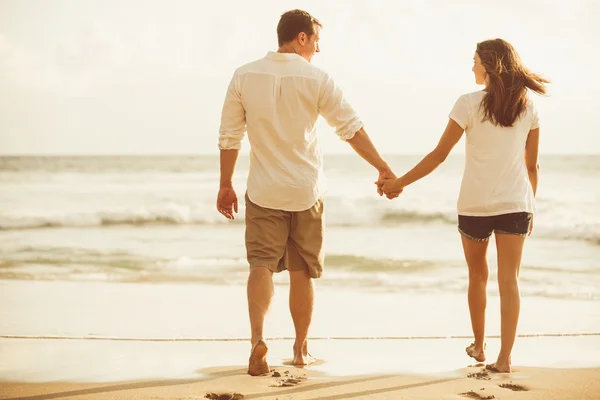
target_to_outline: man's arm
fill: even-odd
[[[391,169],[386,161],[381,157],[364,128],[360,128],[351,138],[347,139],[347,141],[357,154],[374,167],[381,173],[384,172],[391,172]]]
[[[360,156],[371,165],[377,169],[379,173],[378,182],[387,179],[396,179],[396,175],[395,175],[386,161],[381,157],[364,128],[362,128],[354,134],[352,138],[346,140],[359,156]],[[386,194],[386,198],[390,199],[398,197],[402,190],[399,190],[395,192]],[[384,194],[380,185],[377,186],[377,191],[380,196]]]
[[[220,188],[232,188],[233,186],[232,179],[233,181],[233,176],[240,150],[236,149],[226,150],[221,149],[220,152]]]
[[[246,129],[245,111],[243,107],[236,74],[234,74],[227,91],[225,100],[222,111],[219,135],[220,163],[220,186],[217,201],[217,208],[219,212],[229,219],[234,219],[234,210],[237,214],[238,206],[237,196],[233,187],[233,175],[241,146],[241,142],[244,136]]]
[[[236,148],[232,150],[220,150],[220,185],[217,200],[217,210],[227,218],[232,220],[235,219],[234,212],[238,213],[238,201],[236,193],[233,187],[232,179],[239,152]]]
[[[319,102],[318,106],[320,114],[322,115],[330,126],[335,128],[337,134],[340,139],[347,141],[358,155],[379,171],[379,180],[396,178],[387,162],[381,157],[364,128],[362,121],[359,119],[355,112],[345,99],[341,90],[327,74],[323,74],[320,85]],[[389,195],[388,198],[396,198],[398,194]],[[381,196],[383,193],[378,186],[378,192]]]
[[[218,145],[220,150],[239,150],[246,131],[246,124],[245,111],[242,102],[237,73],[232,78],[228,87],[226,95],[222,109],[219,133],[219,141]]]

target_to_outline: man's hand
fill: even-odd
[[[224,187],[220,187],[218,194],[217,202],[216,206],[218,211],[227,218],[233,220],[235,219],[234,214],[238,212],[238,201],[235,190],[234,191],[233,187],[226,186]]]
[[[383,193],[390,199],[398,196],[403,190],[399,183],[396,179],[387,179],[377,182],[380,186]]]
[[[377,192],[381,197],[384,193],[388,199],[392,199],[398,197],[402,191],[402,190],[397,191],[393,192],[385,192],[383,189],[383,181],[388,180],[393,180],[397,179],[396,175],[390,169],[380,171],[378,179],[375,183],[377,186]]]

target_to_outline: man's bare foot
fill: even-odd
[[[294,356],[292,364],[296,366],[307,366],[316,362],[317,360],[308,353],[307,346],[307,342],[304,342],[301,350],[298,350],[294,345]]]
[[[253,346],[249,360],[248,374],[252,376],[258,376],[270,373],[270,369],[266,359],[268,348],[263,340],[260,340]]]
[[[492,372],[501,373],[510,373],[512,372],[510,363],[501,363],[497,361],[497,362],[490,364],[486,365],[486,369]]]
[[[486,360],[485,352],[484,351],[486,346],[484,342],[484,344],[482,348],[477,348],[475,347],[475,343],[470,344],[466,349],[466,353],[477,361],[482,362]]]

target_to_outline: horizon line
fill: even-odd
[[[200,152],[196,153],[0,153],[0,158],[19,157],[45,157],[49,158],[66,157],[182,157],[219,156],[219,152],[204,153],[206,152]],[[549,152],[547,153],[540,153],[540,156],[548,155],[557,156],[600,156],[600,152],[593,153],[575,152],[562,153],[558,152]],[[403,153],[399,152],[385,153],[381,152],[382,156],[424,156],[428,153],[422,152],[407,152]],[[353,152],[324,152],[322,156],[335,156],[358,155]],[[448,156],[464,156],[464,153],[455,153]],[[248,152],[241,152],[239,156],[249,156]]]

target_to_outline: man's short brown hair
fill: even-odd
[[[315,33],[314,24],[320,27],[322,26],[320,22],[306,11],[296,9],[294,10],[288,11],[281,15],[281,17],[277,27],[278,43],[280,46],[295,39],[299,33],[303,32],[310,36]]]

